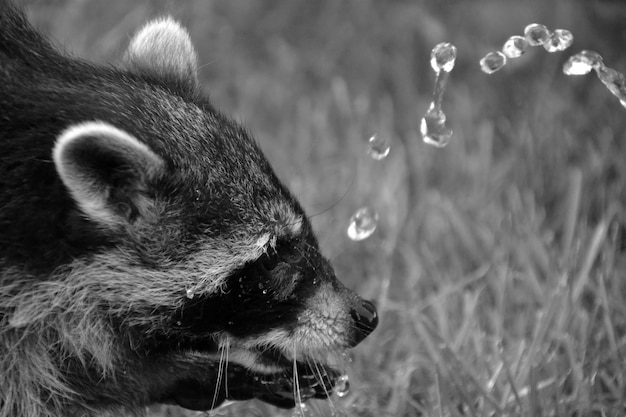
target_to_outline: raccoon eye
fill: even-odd
[[[265,270],[269,272],[276,268],[281,259],[281,257],[287,247],[287,243],[282,241],[278,241],[274,247],[267,250],[258,260],[258,264]]]
[[[279,262],[279,258],[278,253],[272,250],[272,253],[264,253],[258,260],[258,264],[266,271],[272,271],[277,266]]]

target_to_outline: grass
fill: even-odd
[[[311,214],[324,252],[332,258],[338,274],[347,285],[378,304],[381,320],[378,330],[353,351],[350,395],[308,405],[311,415],[390,416],[619,416],[626,413],[624,358],[626,351],[625,259],[623,237],[626,165],[624,110],[594,76],[568,78],[559,70],[566,58],[582,49],[596,49],[610,66],[624,72],[623,33],[612,35],[624,13],[623,5],[580,1],[388,1],[242,1],[113,1],[77,0],[29,1],[32,18],[80,57],[113,61],[137,26],[149,17],[169,11],[187,25],[199,48],[204,84],[218,106],[244,122],[254,133],[279,173]],[[443,40],[457,45],[459,55],[442,104],[455,135],[445,149],[428,148],[419,138],[419,121],[429,104],[434,76],[428,65],[430,48]],[[479,72],[477,60],[534,21],[572,30],[576,42],[566,53],[550,54],[535,48],[491,77]],[[377,232],[367,240],[355,244],[346,237],[347,218],[363,204],[375,207],[381,215]],[[292,415],[253,401],[213,411],[214,416]],[[390,157],[380,162],[367,159],[366,142],[375,131],[393,141]],[[191,416],[195,414],[164,406],[151,409],[154,416]]]

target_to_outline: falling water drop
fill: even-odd
[[[567,75],[583,75],[591,72],[593,68],[591,64],[585,59],[580,56],[580,54],[572,56],[564,63],[563,68],[563,72]]]
[[[524,37],[515,35],[510,37],[503,46],[502,51],[507,58],[515,58],[519,57],[526,52],[529,45],[527,40]]]
[[[454,68],[456,56],[456,47],[449,43],[444,42],[438,44],[432,49],[431,54],[431,58],[430,62],[431,66],[436,73],[438,73],[441,71],[445,72],[449,72]]]
[[[446,121],[446,114],[440,109],[435,109],[434,104],[433,102],[421,121],[420,130],[424,142],[430,145],[441,148],[446,146],[453,134],[452,129],[448,128],[445,123]]]
[[[349,378],[347,374],[344,374],[339,377],[334,388],[334,393],[336,393],[338,397],[342,398],[349,394],[350,389],[350,385]]]
[[[504,53],[498,51],[494,52],[491,52],[485,55],[480,61],[480,66],[482,71],[487,74],[492,74],[499,70],[506,65],[507,59]]]
[[[368,145],[368,153],[372,159],[381,160],[388,156],[390,149],[390,144],[386,137],[381,136],[376,133],[369,138]]]
[[[434,47],[431,53],[431,65],[436,74],[435,85],[433,95],[433,99],[428,110],[421,120],[420,131],[422,135],[423,141],[427,144],[438,147],[446,146],[454,131],[446,126],[446,116],[441,107],[443,95],[450,72],[454,67],[456,56],[456,47],[449,43],[440,43]]]
[[[621,73],[605,65],[602,58],[597,52],[586,50],[572,56],[564,65],[563,72],[568,75],[581,75],[589,72],[594,69],[599,79],[607,88],[611,93],[619,99],[622,106],[626,108],[626,77]]]
[[[562,51],[570,47],[573,42],[573,36],[571,32],[567,30],[563,29],[556,29],[550,36],[548,40],[543,43],[543,47],[550,53]]]
[[[570,57],[563,67],[563,72],[567,75],[583,75],[588,73],[595,68],[600,68],[604,66],[602,57],[597,52],[588,50],[584,50]]]
[[[311,417],[312,415],[311,411],[309,409],[304,402],[296,405],[296,407],[293,412],[292,417]]]
[[[524,35],[530,46],[538,46],[542,45],[550,39],[551,35],[549,30],[542,24],[533,23],[526,26],[524,30]]]
[[[371,236],[374,232],[377,226],[379,216],[377,212],[369,207],[362,207],[351,216],[349,225],[347,230],[347,234],[350,239],[354,241],[361,241]]]

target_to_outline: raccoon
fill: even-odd
[[[327,398],[338,378],[342,354],[362,341],[378,324],[376,308],[339,283],[328,260],[322,255],[311,225],[299,203],[278,179],[249,132],[218,111],[201,92],[197,75],[196,54],[187,31],[169,17],[150,22],[133,37],[119,67],[94,65],[58,52],[47,40],[29,25],[22,12],[6,0],[0,0],[0,417],[94,416],[109,412],[141,415],[149,404],[168,403],[195,410],[210,410],[226,400],[258,399],[286,409],[310,398]]]

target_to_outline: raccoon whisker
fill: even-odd
[[[0,183],[7,185],[0,195],[0,416],[55,417],[110,415],[118,410],[135,414],[154,403],[172,403],[191,410],[210,410],[231,399],[258,399],[278,406],[299,405],[311,398],[323,398],[337,380],[341,353],[357,345],[379,322],[374,307],[339,282],[319,245],[308,215],[276,175],[251,133],[213,106],[198,81],[197,54],[186,30],[171,18],[156,19],[144,27],[132,38],[119,68],[89,64],[61,53],[32,27],[11,0],[0,0],[0,64],[0,95]],[[310,218],[326,212],[344,200],[356,182],[355,169],[343,181],[338,200]]]
[[[230,343],[227,338],[221,342],[219,346],[220,356],[218,364],[218,369],[214,394],[212,401],[211,408],[208,415],[211,416],[213,410],[217,404],[219,394],[223,378],[225,384],[227,383],[224,377],[226,373],[226,368],[228,360],[228,354]],[[225,388],[227,394],[227,385]]]
[[[306,262],[312,269],[315,269],[313,264],[310,260],[306,253],[299,248],[297,247],[295,247],[296,251],[298,251],[298,252]],[[316,251],[319,249],[317,249],[308,243],[305,242],[305,246],[309,249],[312,249]]]
[[[356,176],[357,170],[352,170],[353,174],[349,184],[347,188],[341,196],[333,203],[328,207],[320,211],[307,216],[310,219],[317,216],[325,213],[331,210],[340,204],[347,196],[354,186],[356,180]]]
[[[324,384],[323,377],[323,373],[321,369],[320,368],[318,363],[314,361],[312,361],[312,367],[310,362],[309,367],[314,371],[314,375],[317,381],[321,386],[323,389],[325,394],[330,398],[330,394],[326,388],[326,385]],[[331,401],[331,405],[334,410],[334,403],[333,405]]]
[[[227,398],[228,396],[228,378],[223,376],[227,375],[229,361],[230,343],[227,343],[225,347],[225,359],[223,362],[223,366],[222,377],[224,378],[225,390],[225,394]],[[222,367],[220,365],[220,371]]]
[[[303,405],[299,383],[297,364],[297,348],[295,342],[293,345],[293,375],[294,397],[296,401],[296,404],[299,410],[301,410]]]

